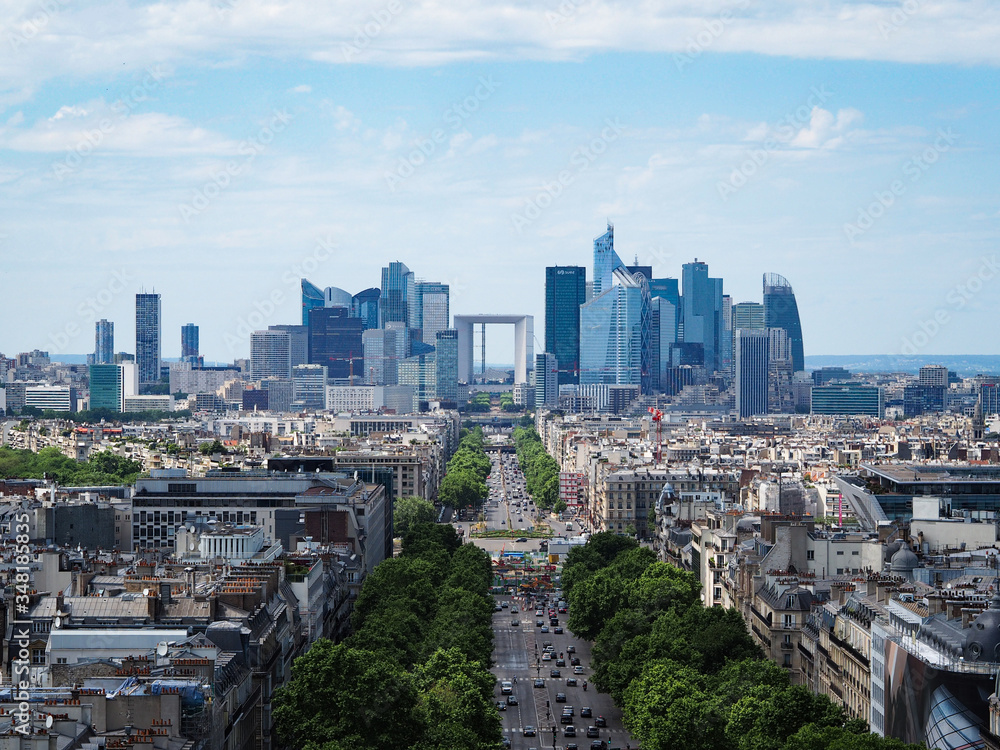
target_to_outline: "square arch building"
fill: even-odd
[[[453,315],[453,324],[458,333],[458,375],[460,382],[473,383],[473,330],[475,325],[498,324],[513,324],[515,336],[514,349],[514,383],[527,383],[529,363],[533,362],[533,315]]]

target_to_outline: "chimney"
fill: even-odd
[[[65,611],[64,608],[64,593],[61,589],[56,597],[57,612],[61,612]]]
[[[160,599],[163,606],[167,606],[171,604],[171,584],[168,582],[162,582],[159,584],[160,594]]]

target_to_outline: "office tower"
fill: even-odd
[[[704,366],[709,373],[720,371],[720,363],[722,327],[722,279],[708,277],[708,265],[695,259],[692,263],[684,264],[682,268],[682,310],[683,342],[702,344],[704,353]]]
[[[640,385],[643,378],[642,346],[643,342],[643,311],[644,303],[640,288],[635,285],[615,284],[581,307],[580,318],[581,335],[580,352],[580,383],[586,385],[597,384]]]
[[[811,414],[822,415],[867,416],[882,419],[884,415],[884,392],[881,387],[856,384],[832,384],[812,387],[811,400]]]
[[[535,407],[557,408],[559,403],[559,381],[558,358],[553,354],[546,352],[536,354],[534,371],[535,385]]]
[[[368,288],[354,295],[352,299],[352,316],[361,319],[365,330],[374,329],[379,328],[379,302],[382,291],[378,288]]]
[[[613,280],[613,274],[617,267],[624,267],[624,265],[614,250],[614,233],[613,226],[609,221],[606,233],[595,239],[593,243],[594,263],[594,269],[592,285],[591,299],[596,298],[611,287]]]
[[[458,397],[458,333],[456,329],[448,329],[435,332],[436,380],[436,399],[446,401],[457,401]]]
[[[290,366],[293,367],[299,365],[308,363],[308,328],[304,325],[279,324],[269,326],[268,331],[279,331],[288,333],[290,342]]]
[[[737,414],[741,420],[755,415],[766,414],[768,409],[768,388],[770,337],[767,331],[738,329],[735,344],[736,366],[735,381]]]
[[[646,265],[639,265],[637,259],[633,265],[626,266],[627,271],[634,276],[641,274],[648,282],[652,282],[652,266]]]
[[[436,282],[421,281],[416,283],[414,296],[415,302],[414,315],[411,319],[411,327],[420,329],[421,341],[434,346],[437,332],[450,329],[450,290],[447,284]]]
[[[668,379],[667,371],[672,368],[671,356],[673,347],[677,344],[677,320],[679,308],[666,297],[654,296],[651,301],[652,314],[651,333],[651,359],[654,369],[654,378],[653,389],[659,391],[666,391]]]
[[[416,325],[409,317],[409,308],[414,293],[415,281],[414,275],[405,264],[397,261],[391,263],[382,269],[381,297],[379,303],[380,327],[384,328],[387,322],[401,322],[411,326]]]
[[[764,308],[763,304],[754,302],[741,302],[732,306],[733,329],[740,329],[757,330],[765,328],[764,313]]]
[[[326,410],[326,400],[328,376],[327,367],[313,364],[305,364],[292,367],[293,406],[294,410]]]
[[[940,387],[947,388],[949,384],[949,373],[948,368],[940,365],[928,365],[920,368],[919,372],[918,381],[920,386]]]
[[[353,307],[353,295],[342,289],[330,286],[324,290],[324,307],[342,307],[346,308],[350,311]]]
[[[423,410],[426,403],[434,398],[436,384],[436,354],[420,354],[403,359],[399,364],[398,371],[399,385],[412,386],[414,391],[412,408],[414,412]]]
[[[303,278],[301,284],[302,326],[308,325],[308,316],[310,310],[324,307],[325,303],[325,294],[320,288]]]
[[[769,347],[768,372],[768,413],[781,413],[788,414],[794,412],[793,372],[791,343],[785,330],[778,328],[765,329],[768,335]]]
[[[94,364],[109,364],[114,362],[114,323],[105,319],[101,319],[95,323],[95,345]]]
[[[291,375],[290,346],[290,337],[287,332],[279,331],[264,330],[252,332],[251,337],[251,346],[250,367],[251,377],[256,380],[272,377],[284,379],[289,379]]]
[[[720,341],[720,370],[728,375],[733,372],[733,333],[732,300],[731,296],[723,294],[722,299],[721,332]]]
[[[199,327],[192,323],[184,325],[181,329],[181,360],[191,362],[197,362],[199,355]]]
[[[370,329],[363,331],[362,341],[364,364],[363,382],[368,385],[396,385],[395,332],[382,329]]]
[[[791,343],[794,372],[804,371],[804,355],[802,330],[795,296],[792,287],[785,278],[777,274],[770,273],[763,276],[764,296],[763,300],[764,312],[764,324],[766,328],[782,328],[787,332]]]
[[[269,394],[267,390],[259,389],[255,390],[245,389],[242,394],[242,402],[241,407],[242,411],[267,411],[269,408]]]
[[[290,378],[278,378],[273,377],[261,379],[260,383],[262,389],[267,391],[267,407],[269,411],[280,413],[284,412],[288,412],[292,410],[293,395],[293,385]]]
[[[139,388],[137,367],[135,363],[130,362],[121,364],[97,364],[89,366],[90,410],[107,409],[114,412],[124,412],[125,397],[137,395]]]
[[[136,297],[136,358],[140,386],[160,381],[161,347],[160,295],[153,293],[138,293]]]
[[[326,365],[329,378],[333,380],[356,378],[360,382],[364,380],[363,325],[360,319],[350,317],[350,308],[340,307],[312,309],[309,315],[309,364]]]
[[[578,384],[580,364],[580,306],[586,302],[586,268],[578,266],[546,267],[545,306],[545,350],[556,358],[559,384]]]

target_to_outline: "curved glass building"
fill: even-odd
[[[764,327],[769,328],[780,328],[786,331],[791,345],[793,372],[800,372],[804,370],[804,355],[802,329],[796,301],[792,287],[784,277],[778,274],[768,273],[763,276]]]
[[[302,277],[301,282],[302,316],[302,325],[308,325],[309,319],[309,310],[324,307],[325,300],[324,291]]]

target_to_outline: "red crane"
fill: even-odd
[[[662,410],[650,406],[647,411],[652,415],[651,419],[656,426],[656,461],[658,465],[661,461],[662,433],[662,422],[663,414]]]

